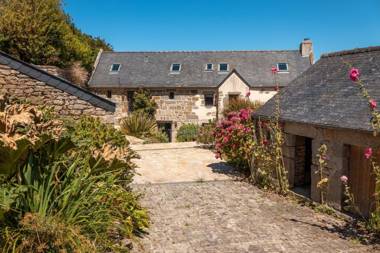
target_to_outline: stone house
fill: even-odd
[[[37,66],[26,63],[0,51],[0,93],[7,93],[20,99],[24,99],[35,105],[47,105],[53,107],[56,112],[61,115],[66,115],[76,117],[83,115],[88,115],[100,117],[106,122],[113,123],[113,114],[115,110],[115,104],[110,101],[72,83],[65,79],[58,77],[59,73],[50,73]],[[51,70],[51,68],[44,66],[45,69]]]
[[[284,124],[285,140],[283,151],[285,166],[288,172],[290,186],[296,191],[302,192],[316,202],[320,201],[320,193],[317,187],[319,176],[316,172],[318,168],[318,160],[316,156],[321,145],[326,144],[328,148],[328,168],[326,175],[329,181],[327,192],[327,203],[338,209],[342,207],[344,196],[343,192],[344,188],[340,180],[341,175],[347,175],[351,189],[356,199],[356,203],[364,215],[368,215],[374,206],[375,177],[368,160],[364,156],[365,147],[380,147],[380,136],[374,137],[370,123],[371,115],[368,101],[362,97],[358,85],[350,80],[348,74],[350,68],[349,64],[360,70],[362,79],[370,94],[376,101],[380,101],[380,47],[370,47],[327,54],[322,56],[320,60],[281,91],[281,120]],[[274,114],[275,99],[271,99],[253,115],[256,118],[266,119]]]
[[[279,70],[279,84],[283,87],[307,69],[313,62],[313,50],[311,40],[305,39],[297,50],[262,51],[204,51],[182,52],[100,52],[96,61],[94,70],[88,84],[89,89],[117,103],[116,114],[117,118],[125,117],[132,110],[133,96],[134,91],[141,88],[148,89],[158,104],[156,116],[158,123],[168,131],[170,137],[174,140],[176,130],[182,123],[192,123],[201,124],[221,116],[224,106],[232,99],[244,96],[249,90],[251,94],[250,99],[256,101],[265,102],[276,93],[271,72],[271,66],[277,66]]]

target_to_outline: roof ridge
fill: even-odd
[[[103,51],[103,53],[113,53],[117,54],[122,53],[158,53],[156,54],[163,53],[220,53],[239,52],[287,52],[299,52],[299,50],[297,49],[285,49],[283,50],[181,50],[177,50],[169,51],[171,50],[164,51],[166,50],[158,51],[118,51],[120,52],[112,51]]]
[[[358,48],[347,50],[338,51],[324,54],[322,54],[321,58],[326,58],[340,56],[357,54],[366,53],[376,51],[380,51],[380,46],[372,46],[370,47]]]

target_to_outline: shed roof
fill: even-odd
[[[79,98],[83,100],[88,102],[96,107],[98,107],[108,111],[115,112],[115,103],[112,102],[95,94],[72,83],[65,79],[58,77],[47,72],[36,66],[17,59],[1,51],[0,52],[0,64],[6,65],[15,70],[19,71],[19,72],[32,78],[45,83],[48,85],[63,91]]]
[[[377,46],[337,52],[323,55],[319,61],[292,82],[280,92],[281,100],[281,120],[318,125],[328,127],[351,129],[357,130],[372,131],[370,123],[371,113],[368,105],[368,101],[362,97],[361,92],[357,84],[350,80],[348,74],[350,69],[350,65],[360,70],[361,74],[361,78],[369,92],[370,96],[380,102],[380,46]],[[253,115],[256,116],[272,117],[275,107],[275,98],[272,98]]]
[[[288,63],[289,67],[289,73],[280,74],[280,83],[283,87],[303,72],[311,65],[308,57],[302,57],[299,50],[280,50],[278,51],[199,51],[139,52],[104,52],[100,55],[98,63],[89,82],[89,87],[116,87],[131,88],[144,87],[148,88],[159,87],[187,87],[191,88],[202,87],[217,87],[225,78],[229,73],[221,73],[217,71],[218,63],[228,63],[231,72],[234,68],[244,78],[251,87],[269,87],[273,86],[270,69],[278,63]],[[179,74],[170,74],[170,68],[172,63],[179,63],[183,65]],[[121,64],[121,68],[118,74],[114,74],[110,73],[111,65],[115,63]],[[214,65],[214,71],[205,71],[205,65],[212,62]]]

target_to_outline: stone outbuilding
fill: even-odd
[[[371,112],[367,100],[363,98],[358,85],[351,81],[348,74],[351,66],[360,69],[361,77],[371,97],[380,102],[380,47],[370,47],[327,54],[280,92],[281,120],[284,124],[285,142],[283,150],[285,164],[288,174],[291,187],[297,192],[301,192],[315,201],[320,201],[320,194],[317,185],[320,176],[316,173],[318,166],[317,152],[320,146],[325,143],[328,148],[328,168],[326,172],[329,180],[327,192],[327,203],[338,209],[342,207],[344,198],[343,186],[339,178],[343,175],[347,175],[352,192],[356,198],[356,203],[364,215],[368,215],[374,206],[375,177],[368,160],[364,156],[365,147],[379,148],[380,144],[380,137],[374,137],[370,122]],[[255,113],[253,117],[264,119],[273,116],[275,104],[274,98],[269,101]]]
[[[113,123],[113,114],[115,110],[115,103],[93,93],[51,73],[47,72],[38,66],[32,65],[17,59],[5,53],[0,51],[0,92],[5,92],[19,99],[27,101],[34,105],[44,105],[51,106],[58,114],[76,117],[83,115],[89,115],[99,117],[106,122]]]
[[[251,100],[263,103],[276,94],[275,86],[272,80],[270,70],[272,66],[278,66],[280,87],[284,87],[312,65],[313,61],[313,50],[311,41],[307,39],[301,43],[300,48],[295,50],[253,51],[194,51],[186,52],[182,51],[162,52],[100,52],[95,64],[95,68],[88,85],[91,90],[117,103],[116,116],[120,118],[127,116],[132,111],[133,95],[136,90],[141,88],[148,89],[158,104],[156,118],[160,126],[166,129],[173,141],[176,130],[182,123],[190,123],[201,124],[222,116],[223,108],[233,99],[245,96],[249,91]]]

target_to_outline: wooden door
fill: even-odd
[[[354,196],[356,204],[361,212],[364,216],[368,216],[373,209],[375,186],[375,176],[373,173],[371,165],[369,160],[365,159],[364,154],[365,147],[351,146],[349,148],[349,154],[348,171],[349,185]]]

